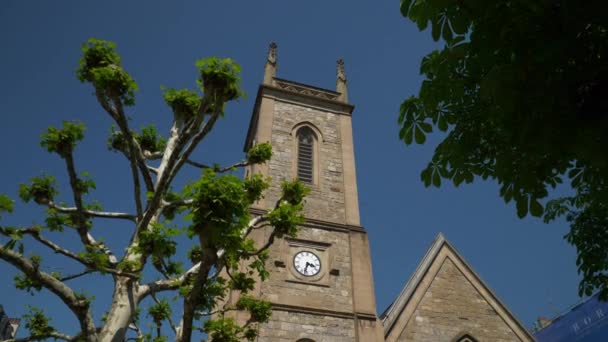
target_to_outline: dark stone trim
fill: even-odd
[[[355,107],[350,104],[336,100],[329,99],[306,94],[298,93],[281,88],[269,85],[261,85],[263,89],[261,95],[264,96],[274,97],[278,99],[290,100],[303,103],[305,105],[309,105],[323,108],[342,115],[351,115]]]
[[[298,86],[309,88],[323,92],[329,93],[337,96],[341,94],[339,92],[323,88],[307,84],[289,80],[276,77],[273,78],[278,81],[287,83],[291,83]]]
[[[350,225],[321,220],[305,218],[305,222],[300,226],[306,227],[327,230],[343,232],[354,232],[366,234],[366,230],[362,226]],[[267,211],[262,209],[254,208],[250,208],[250,212],[254,215],[264,215]]]
[[[357,313],[340,311],[336,311],[313,308],[309,308],[289,305],[283,304],[278,304],[272,303],[272,308],[273,310],[314,315],[321,316],[327,316],[346,319],[356,319],[372,321],[376,321],[377,319],[376,315],[368,313]]]
[[[258,89],[252,115],[249,126],[246,139],[244,145],[244,152],[248,151],[252,144],[253,137],[257,128],[261,99],[266,95],[280,99],[284,99],[289,100],[289,98],[309,105],[321,107],[337,112],[338,115],[351,115],[355,108],[353,105],[343,102],[335,100],[321,98],[316,96],[297,93],[269,85],[261,84]],[[292,83],[296,85],[331,93],[337,93],[324,89],[295,82],[281,79],[276,79],[282,82]]]

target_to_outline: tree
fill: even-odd
[[[424,143],[427,134],[436,129],[446,133],[421,177],[426,186],[441,186],[442,179],[452,181],[455,186],[471,182],[476,178],[496,180],[500,186],[500,195],[506,202],[515,201],[518,216],[522,218],[529,214],[543,218],[547,223],[563,215],[572,226],[565,238],[578,249],[577,266],[583,277],[579,287],[579,295],[588,295],[600,288],[603,299],[608,298],[608,156],[605,149],[608,143],[608,22],[603,15],[608,8],[604,1],[547,0],[520,1],[442,0],[401,0],[401,14],[416,23],[421,32],[430,24],[432,37],[435,41],[444,40],[443,48],[432,52],[422,59],[420,71],[424,78],[417,96],[410,97],[401,104],[399,119],[401,139],[407,144]],[[566,195],[556,195],[555,188],[565,181],[571,183]]]
[[[69,308],[79,322],[79,332],[73,336],[57,331],[42,310],[35,308],[25,317],[30,336],[19,341],[31,341],[52,338],[69,341],[124,341],[130,328],[138,341],[166,341],[160,326],[168,321],[175,335],[171,340],[190,341],[194,330],[204,331],[213,341],[255,340],[257,332],[256,325],[269,319],[270,305],[249,295],[257,280],[265,280],[268,276],[265,266],[268,248],[275,238],[294,236],[302,219],[301,209],[307,189],[297,181],[283,183],[281,197],[274,208],[262,215],[251,216],[249,207],[261,198],[270,181],[257,173],[242,179],[230,173],[235,169],[266,162],[272,155],[270,143],[253,145],[243,161],[226,167],[204,165],[189,158],[224,113],[225,103],[240,98],[239,78],[240,66],[229,59],[207,58],[196,62],[202,96],[192,90],[163,89],[163,98],[173,113],[173,123],[167,139],[160,137],[154,126],[143,127],[139,133],[131,129],[127,109],[135,104],[136,82],[122,67],[114,43],[91,38],[83,47],[77,74],[79,80],[92,85],[96,99],[115,125],[108,140],[108,148],[125,156],[134,182],[131,191],[135,213],[104,211],[98,202],[87,200],[95,188],[95,182],[85,173],[77,170],[73,151],[84,136],[85,126],[78,122],[65,122],[61,128],[51,127],[42,136],[41,146],[65,161],[71,194],[61,201],[55,177],[48,175],[35,177],[19,187],[19,197],[26,202],[34,202],[46,209],[45,223],[21,227],[0,225],[0,234],[6,238],[0,245],[0,257],[23,273],[14,279],[17,288],[30,291],[49,290]],[[70,288],[69,281],[94,274],[100,274],[113,278],[113,298],[103,319],[92,317],[90,298]],[[91,232],[93,219],[120,220],[132,223],[132,230],[123,255],[119,255]],[[33,253],[26,256],[24,243],[31,240],[79,265],[82,271],[66,275],[50,272],[41,258]],[[139,309],[144,300],[153,303],[147,315],[157,328],[156,336],[143,334],[138,327]],[[190,182],[180,191],[172,190],[180,171],[187,164],[201,169],[200,178]],[[72,251],[51,240],[48,233],[77,234],[82,251]],[[272,226],[268,242],[259,247],[250,236],[255,229]],[[225,314],[233,309],[249,312],[248,321],[242,325]],[[14,201],[5,195],[0,195],[0,213],[12,212]],[[225,297],[230,290],[240,292],[240,300],[231,304]],[[173,307],[181,308],[181,319],[176,325],[170,317]],[[190,237],[188,247],[177,244],[179,235]],[[181,227],[171,220],[182,217],[188,222]],[[179,298],[181,304],[171,304],[170,298]]]

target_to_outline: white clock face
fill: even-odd
[[[297,271],[301,274],[305,276],[313,276],[319,273],[321,269],[321,265],[319,257],[311,252],[303,251],[296,254],[294,258],[294,266]]]

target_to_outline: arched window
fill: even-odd
[[[306,338],[303,338],[296,341],[297,342],[315,342],[314,340]]]
[[[311,128],[307,126],[303,126],[298,130],[296,135],[297,139],[297,178],[301,181],[306,183],[313,184],[315,180],[315,172],[314,172],[316,165],[314,165],[315,161],[315,144],[316,138],[315,134]]]

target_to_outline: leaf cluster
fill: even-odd
[[[135,132],[131,132],[132,136],[136,140],[144,154],[151,154],[163,151],[166,145],[166,139],[159,134],[154,124],[150,124],[150,125],[142,127],[141,133]],[[128,147],[129,145],[123,132],[112,127],[111,126],[111,131],[107,141],[108,148],[113,151],[118,151],[123,153],[129,155]]]
[[[201,104],[202,98],[194,91],[187,89],[181,89],[177,90],[173,88],[161,88],[163,92],[163,97],[168,106],[172,109],[176,117],[186,119],[194,117],[197,113]]]
[[[247,326],[243,327],[239,325],[231,318],[222,317],[217,319],[212,319],[205,322],[203,329],[203,331],[209,335],[211,341],[218,342],[239,342],[244,340],[249,341],[255,341],[257,336],[257,332],[255,328],[251,326]]]
[[[122,69],[120,56],[115,52],[116,44],[111,42],[90,38],[87,43],[82,45],[82,55],[76,72],[78,79],[82,82],[91,82],[100,95],[108,99],[116,99],[121,101],[124,105],[129,106],[134,105],[135,99],[135,93],[138,87],[134,80],[127,72]]]
[[[199,74],[199,78],[198,82],[201,89],[205,94],[205,97],[211,99],[214,109],[228,101],[240,98],[244,94],[240,88],[240,78],[239,74],[241,70],[241,66],[229,58],[222,59],[214,57],[199,59],[195,64]]]
[[[426,186],[441,186],[442,179],[450,181],[456,186],[479,179],[495,179],[500,185],[500,196],[507,202],[514,201],[518,216],[544,216],[547,221],[563,215],[571,215],[572,232],[566,238],[577,247],[585,284],[608,291],[608,283],[591,281],[593,273],[608,270],[608,256],[586,252],[582,237],[593,239],[593,234],[582,234],[577,222],[599,222],[606,217],[598,210],[590,210],[607,201],[608,157],[604,150],[608,143],[608,62],[605,57],[608,53],[608,24],[599,17],[608,9],[604,2],[554,1],[480,1],[401,0],[401,13],[423,30],[430,26],[432,39],[444,42],[443,48],[433,51],[422,59],[420,71],[424,78],[417,95],[409,97],[402,103],[399,116],[400,137],[406,144],[425,143],[427,135],[436,129],[445,134],[421,177]],[[576,194],[568,200],[545,201],[550,191],[567,180]],[[589,215],[600,215],[591,221]],[[603,242],[598,231],[598,242]],[[608,248],[608,241],[602,248]]]
[[[40,145],[45,148],[49,152],[53,152],[58,154],[63,158],[73,153],[76,143],[84,138],[85,124],[78,122],[74,122],[64,121],[61,129],[54,127],[49,127],[46,133],[42,135],[42,139]]]
[[[25,327],[30,331],[30,335],[35,338],[40,338],[49,337],[55,330],[50,324],[50,318],[46,317],[42,310],[35,307],[29,306],[29,312],[23,316],[26,320]]]
[[[263,163],[271,159],[272,153],[272,147],[270,143],[259,143],[261,144],[256,144],[250,148],[247,152],[247,161],[252,164],[258,164]]]
[[[56,181],[54,177],[46,175],[38,177],[34,177],[30,179],[30,185],[20,184],[19,191],[19,196],[24,202],[28,202],[32,200],[38,204],[46,204],[55,199],[53,198],[59,194],[56,188]]]

